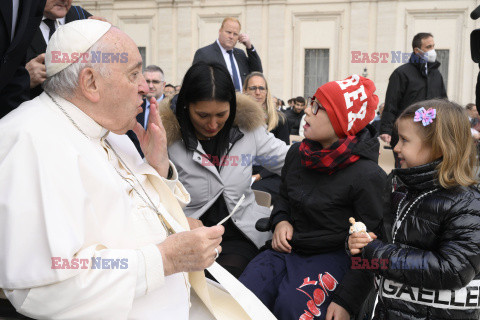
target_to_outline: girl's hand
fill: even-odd
[[[272,248],[276,251],[281,252],[290,253],[292,248],[288,241],[292,239],[293,233],[293,226],[287,221],[281,221],[276,225],[273,236],[272,241]]]
[[[360,253],[363,247],[365,247],[369,243],[375,239],[377,239],[377,236],[372,232],[368,232],[371,238],[370,240],[368,236],[366,233],[362,232],[355,232],[350,235],[348,239],[348,245],[351,255],[355,255]]]

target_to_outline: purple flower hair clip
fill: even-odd
[[[423,126],[427,126],[427,125],[431,124],[436,117],[436,109],[432,108],[427,109],[426,111],[424,107],[420,107],[415,113],[414,120],[414,122],[419,122],[421,121]]]

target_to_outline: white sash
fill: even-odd
[[[234,320],[232,313],[233,310],[227,311],[217,310],[229,305],[225,303],[215,303],[214,299],[219,302],[228,300],[228,294],[238,303],[246,314],[253,320],[276,320],[276,318],[264,304],[249,290],[233,276],[216,262],[207,269],[212,275],[228,293],[212,285],[207,282],[209,295],[210,295],[213,310],[209,310],[216,315],[216,319],[223,318],[219,315],[230,313],[228,320]],[[168,215],[164,216],[170,226],[178,233],[186,230],[177,222],[177,221]],[[233,312],[240,316],[238,319],[244,320],[241,315],[241,312]]]

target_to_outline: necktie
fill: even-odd
[[[12,13],[12,15],[8,14],[4,15],[5,22],[7,25],[7,31],[10,31],[11,41],[13,40],[14,32],[15,32],[13,20],[13,16],[15,16],[15,12],[13,12],[14,8],[13,7],[13,3],[11,0],[4,2],[5,8],[5,12]]]
[[[148,120],[150,109],[150,103],[147,98],[145,107],[144,122],[144,128],[147,129],[148,124]]]
[[[227,53],[229,54],[231,66],[232,72],[233,81],[236,91],[241,91],[241,87],[238,79],[238,75],[235,64],[233,58],[233,50],[228,50]]]
[[[48,38],[49,40],[55,31],[55,21],[47,18],[42,21],[49,27],[49,36]]]

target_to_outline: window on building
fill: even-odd
[[[436,50],[437,55],[437,59],[441,64],[439,68],[439,70],[443,77],[444,83],[446,89],[448,88],[447,83],[448,85],[448,77],[449,57],[449,50],[438,49],[440,50]]]
[[[328,82],[329,74],[329,49],[305,49],[305,56],[304,89],[304,97],[314,96],[313,95],[318,87]]]
[[[146,47],[138,47],[138,49],[142,58],[142,70],[144,70],[146,66]]]

